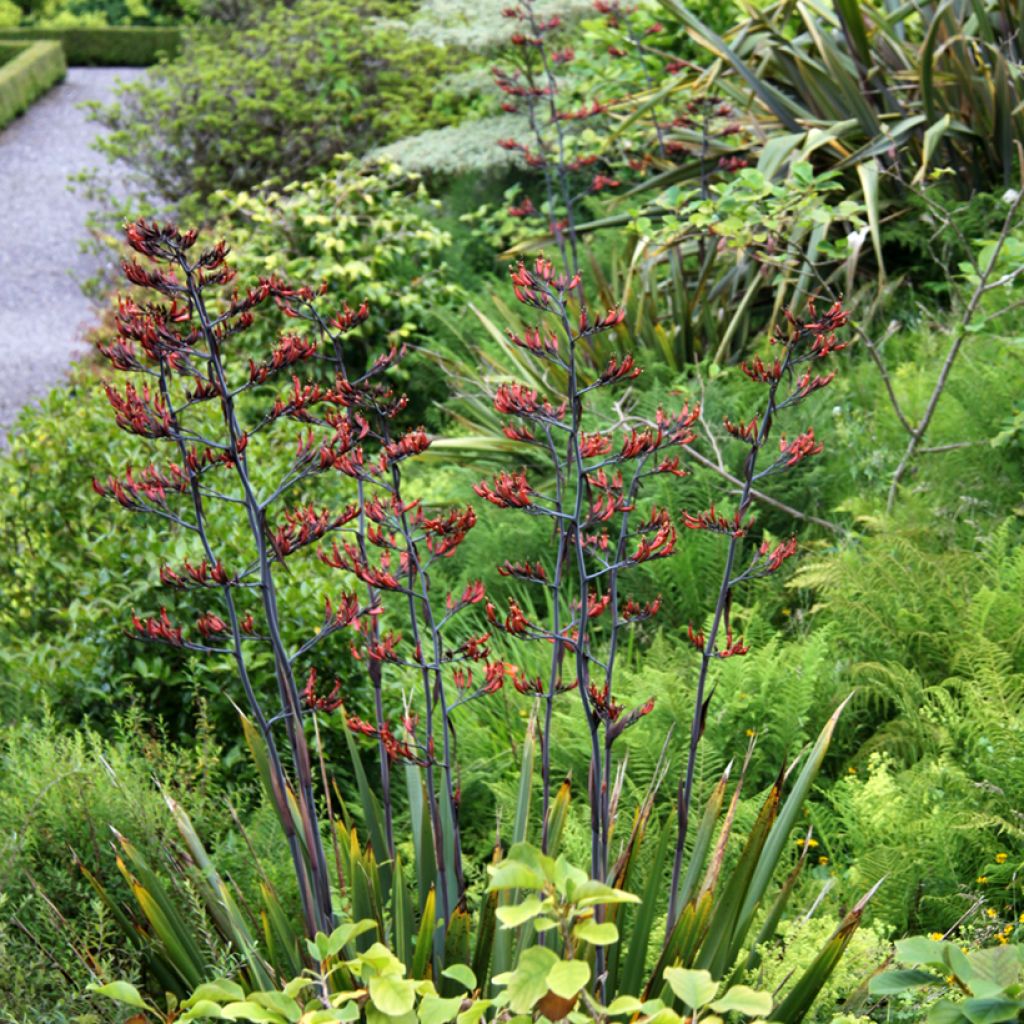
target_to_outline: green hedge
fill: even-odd
[[[4,126],[25,110],[36,99],[64,77],[66,70],[65,56],[60,43],[55,41],[42,41],[31,43],[0,42],[0,127]]]
[[[0,40],[14,41],[53,40],[62,44],[69,66],[148,66],[156,63],[160,54],[175,55],[180,47],[180,30],[175,27],[100,27],[96,28],[20,28],[0,29]]]

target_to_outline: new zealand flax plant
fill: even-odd
[[[796,545],[758,540],[750,510],[753,485],[819,454],[823,447],[810,430],[786,436],[765,456],[775,419],[832,381],[818,366],[841,347],[842,307],[789,317],[772,339],[774,355],[742,366],[765,396],[755,418],[726,428],[748,451],[736,508],[676,513],[644,504],[643,485],[653,475],[681,476],[698,409],[686,405],[648,420],[627,413],[610,429],[590,407],[597,391],[627,388],[640,371],[629,358],[590,368],[587,342],[620,322],[619,310],[590,311],[580,276],[543,258],[513,268],[512,289],[533,322],[509,330],[511,342],[542,366],[550,393],[507,383],[493,395],[508,437],[527,448],[533,469],[506,469],[474,488],[481,500],[550,522],[551,559],[528,563],[506,558],[496,569],[544,595],[496,608],[479,581],[452,595],[431,584],[439,560],[453,557],[477,518],[473,506],[432,510],[407,492],[402,467],[432,443],[424,430],[395,428],[406,401],[388,381],[403,351],[388,350],[360,375],[346,372],[345,334],[366,318],[366,308],[324,313],[322,295],[272,279],[234,293],[223,242],[194,254],[196,233],[140,222],[128,228],[128,242],[154,266],[127,263],[128,280],[163,297],[163,301],[122,300],[117,339],[101,349],[116,369],[141,376],[142,383],[106,388],[118,425],[171,453],[93,485],[99,494],[167,521],[169,534],[192,539],[198,555],[159,572],[166,588],[194,592],[200,603],[189,627],[167,610],[131,617],[137,638],[234,661],[245,704],[244,730],[292,857],[306,939],[325,942],[344,919],[369,920],[411,977],[440,979],[453,964],[470,964],[484,994],[490,978],[507,976],[544,934],[508,912],[531,883],[473,888],[462,838],[456,735],[472,724],[472,704],[507,686],[535,704],[522,748],[520,798],[509,840],[538,845],[537,856],[557,857],[571,796],[558,771],[554,702],[574,701],[592,753],[586,790],[591,840],[589,879],[625,895],[593,906],[594,922],[612,924],[619,942],[589,944],[588,996],[598,1006],[617,992],[657,997],[673,963],[738,982],[757,957],[741,958],[756,920],[759,943],[771,938],[803,862],[799,860],[766,914],[759,914],[835,724],[834,716],[802,763],[780,771],[734,868],[724,866],[744,772],[729,796],[730,768],[700,808],[695,808],[694,764],[719,660],[746,652],[729,619],[734,590],[781,567]],[[674,809],[667,815],[658,790],[674,760],[669,740],[648,793],[623,820],[621,763],[615,742],[649,713],[658,695],[630,709],[617,698],[615,665],[624,632],[658,612],[658,601],[638,603],[626,589],[630,569],[673,553],[682,530],[710,530],[726,543],[721,586],[709,629],[689,631],[698,659],[692,717]],[[240,958],[236,982],[254,990],[281,983],[314,964],[269,882],[258,915],[239,901],[210,860],[182,808],[172,807],[189,852],[177,869],[204,898],[215,929]],[[120,921],[147,951],[158,988],[185,997],[207,978],[203,953],[166,880],[122,837],[120,862],[138,900],[142,921],[113,905]],[[306,637],[292,640],[279,599],[281,574],[308,548],[344,581]],[[331,794],[326,761],[314,768],[318,716],[341,714],[347,726],[357,794]],[[859,906],[775,1013],[779,1020],[800,1020],[859,919]],[[301,325],[259,360],[243,354],[241,334],[268,300]],[[323,686],[311,654],[342,631],[350,654],[336,682]],[[511,652],[515,643],[547,651],[547,671],[532,675]],[[353,738],[373,739],[379,775],[371,785]],[[645,967],[658,913],[668,914],[655,973]],[[314,497],[339,481],[348,497],[340,507],[320,507]],[[341,976],[327,973],[314,998],[329,1008]],[[415,864],[403,864],[398,830],[408,819]],[[298,428],[290,456],[278,438],[290,424]],[[540,813],[533,812],[534,760],[539,760]],[[353,933],[342,945],[347,955],[370,939]],[[365,845],[348,809],[360,802]],[[244,530],[224,530],[224,516],[235,516]],[[394,706],[396,682],[406,695]]]

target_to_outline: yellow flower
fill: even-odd
[[[1008,858],[1008,854],[1004,852],[996,853],[995,860],[997,864],[1001,864],[1005,863]]]
[[[749,729],[746,729],[745,733],[747,737],[753,737],[755,734],[755,730],[751,728],[747,728]]]
[[[828,856],[823,855],[818,857],[818,863],[823,866],[828,864],[829,860]]]
[[[988,882],[987,876],[981,875],[976,878],[977,884],[983,885]]]
[[[942,941],[944,938],[944,934],[940,932],[932,932],[929,937],[933,940],[938,941]]]
[[[997,940],[1000,944],[1007,944],[1008,941],[1006,936],[1001,933],[996,936]]]
[[[997,911],[992,907],[986,909],[986,914],[990,919],[994,919],[997,915]]]
[[[1014,926],[1011,922],[1011,924],[1006,924],[1003,929],[1003,934],[1009,934],[1014,930]]]

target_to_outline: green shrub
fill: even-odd
[[[173,746],[146,732],[138,715],[121,720],[115,740],[105,741],[88,729],[66,735],[47,712],[37,722],[7,729],[0,744],[0,815],[5,823],[0,841],[0,890],[5,901],[0,913],[4,934],[0,939],[0,1018],[7,1020],[61,1020],[87,1008],[89,1001],[81,995],[86,983],[99,975],[138,977],[139,957],[128,946],[77,865],[76,858],[116,893],[129,891],[115,864],[112,827],[131,838],[156,858],[171,826],[160,789],[188,800],[203,828],[215,835],[224,816],[220,756],[207,727],[201,723],[190,746]],[[57,998],[46,976],[56,966],[69,984]]]
[[[180,33],[177,28],[157,27],[55,27],[25,27],[0,29],[0,40],[54,40],[62,46],[69,66],[89,66],[140,67],[155,64],[162,55],[174,56],[180,45]]]
[[[26,110],[31,103],[64,77],[66,70],[64,54],[58,42],[41,42],[29,44],[0,42],[0,128]]]
[[[206,24],[185,29],[181,54],[173,61],[161,64],[147,79],[121,87],[116,104],[102,109],[97,116],[113,132],[98,143],[109,158],[123,160],[146,177],[152,192],[173,201],[193,194],[204,197],[219,189],[246,189],[271,177],[280,183],[305,177],[341,152],[358,152],[437,122],[432,112],[439,78],[457,66],[458,56],[409,39],[402,29],[378,20],[381,14],[401,15],[408,8],[395,0],[378,0],[358,8],[322,0],[299,0],[293,6],[270,6],[255,24],[237,29]]]

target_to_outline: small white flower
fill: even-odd
[[[1019,192],[1011,188],[1006,190],[1002,196],[1003,202],[1009,205],[1015,202],[1019,197]]]

